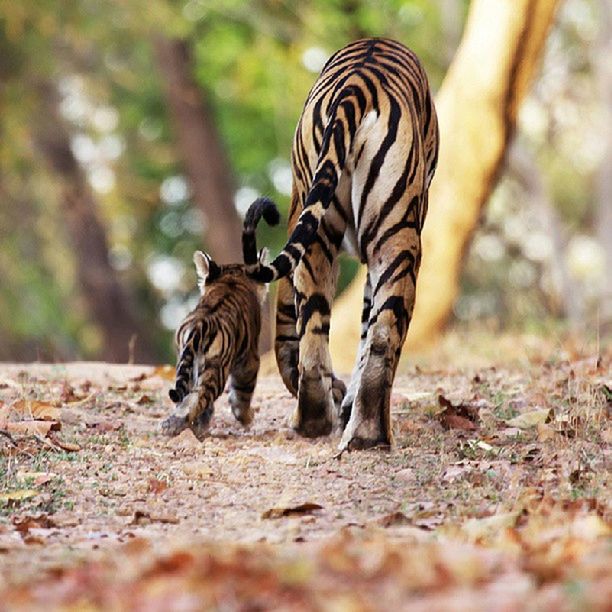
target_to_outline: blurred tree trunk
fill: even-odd
[[[96,202],[83,170],[79,165],[71,149],[69,131],[59,111],[59,95],[52,84],[45,82],[38,85],[39,100],[42,106],[40,114],[34,121],[32,127],[35,144],[51,170],[59,180],[60,186],[61,212],[74,249],[78,280],[92,316],[102,333],[103,339],[102,359],[111,362],[126,362],[130,360],[143,363],[155,362],[156,353],[142,323],[133,316],[132,305],[120,283],[115,270],[110,265],[105,230],[98,216]]]
[[[220,263],[238,262],[242,260],[241,245],[241,222],[234,205],[234,187],[231,168],[209,104],[193,77],[193,64],[188,43],[179,39],[169,39],[158,35],[154,41],[155,52],[158,69],[163,80],[167,103],[176,132],[179,148],[196,202],[206,219],[205,241],[213,258]]]
[[[443,37],[444,53],[446,58],[449,63],[453,58],[457,50],[458,45],[461,39],[461,34],[463,22],[463,3],[453,0],[438,0]]]
[[[457,295],[464,255],[487,199],[494,187],[513,131],[520,102],[524,98],[532,78],[559,0],[472,0],[462,40],[436,99],[440,128],[440,153],[437,173],[430,190],[428,214],[423,232],[423,259],[417,285],[417,300],[408,338],[410,347],[423,346],[440,334],[450,315]],[[332,354],[339,371],[349,369],[352,358],[346,348],[349,343],[357,347],[364,275],[363,269],[336,304],[332,318]]]
[[[572,281],[566,262],[565,233],[562,222],[552,201],[537,165],[536,160],[528,149],[516,142],[510,148],[508,159],[508,171],[513,173],[524,189],[526,197],[535,210],[544,231],[548,233],[552,247],[552,256],[548,264],[553,286],[554,301],[558,305],[556,315],[563,315],[568,319],[572,328],[577,329],[584,323],[584,301],[582,297],[582,292],[576,290],[576,283]]]
[[[597,231],[599,240],[605,252],[605,268],[604,285],[600,305],[600,326],[604,329],[610,330],[612,326],[612,65],[610,61],[612,54],[612,0],[600,0],[600,32],[598,42],[595,46],[595,56],[594,60],[598,77],[601,98],[604,115],[602,126],[603,132],[601,136],[605,143],[605,148],[598,174],[597,191]]]
[[[205,239],[206,245],[214,259],[219,263],[242,262],[241,242],[242,224],[234,204],[234,183],[232,170],[212,112],[204,93],[195,81],[193,74],[194,68],[189,46],[186,40],[168,38],[158,35],[153,39],[157,64],[163,82],[167,102],[176,131],[179,148],[192,189],[195,201],[204,215],[206,223]],[[263,309],[260,351],[267,351],[271,348],[270,308],[267,300]]]

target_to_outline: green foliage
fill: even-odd
[[[206,95],[233,166],[236,187],[245,195],[267,194],[279,201],[285,220],[289,202],[286,179],[294,130],[307,94],[324,60],[350,40],[364,36],[389,36],[408,44],[423,60],[435,89],[439,86],[460,32],[469,2],[462,0],[449,17],[447,3],[422,0],[256,0],[247,3],[240,0],[110,0],[0,0],[0,276],[0,359],[95,357],[100,345],[100,332],[88,312],[76,279],[74,255],[60,212],[56,181],[32,146],[32,120],[40,115],[39,83],[54,82],[63,96],[62,109],[71,126],[74,149],[94,186],[99,214],[106,227],[111,259],[124,286],[131,292],[138,313],[157,344],[160,359],[171,359],[171,326],[196,290],[190,254],[203,246],[201,220],[188,192],[170,203],[161,196],[166,185],[183,177],[181,158],[163,97],[163,86],[156,68],[152,42],[156,34],[187,39],[195,58],[194,77]],[[590,181],[576,169],[569,155],[558,155],[559,142],[542,144],[538,156],[547,170],[548,183],[562,213],[576,227],[584,226],[591,217]],[[558,48],[570,51],[573,69],[587,79],[592,70],[584,55],[584,31],[565,23]],[[494,294],[504,282],[508,263],[486,270],[485,293]],[[161,287],[152,273],[153,262],[170,261],[176,276],[171,286]],[[278,251],[284,241],[285,228],[261,228],[260,242]],[[467,296],[478,293],[483,269],[477,260],[466,277]],[[349,282],[357,266],[345,260],[342,265],[340,288]],[[503,314],[507,304],[498,298],[490,300],[494,312]],[[579,0],[573,4],[589,5],[589,0]]]
[[[159,193],[166,181],[183,173],[152,51],[152,38],[159,33],[188,39],[195,59],[195,79],[206,93],[233,167],[237,186],[274,197],[286,215],[289,200],[286,185],[275,181],[275,172],[287,172],[293,133],[305,98],[323,60],[352,38],[369,35],[392,36],[404,41],[424,57],[435,83],[440,81],[446,61],[430,41],[441,37],[438,7],[426,1],[343,1],[306,3],[266,0],[247,3],[235,0],[181,2],[166,0],[120,2],[29,0],[0,0],[0,88],[1,134],[0,215],[3,229],[0,271],[6,281],[0,289],[0,335],[4,343],[1,359],[51,358],[94,357],[100,345],[99,332],[83,304],[74,271],[74,253],[57,205],[54,179],[31,147],[31,119],[39,112],[38,83],[46,79],[56,83],[63,96],[63,111],[72,124],[74,149],[94,185],[110,173],[110,185],[99,185],[95,194],[107,232],[111,258],[123,283],[134,293],[139,315],[155,333],[161,358],[171,358],[170,330],[164,330],[159,314],[167,305],[179,305],[196,291],[190,256],[202,243],[197,214],[189,195],[167,204]],[[150,263],[164,257],[179,265],[179,277],[170,290],[151,283]],[[262,228],[261,242],[279,250],[286,230]],[[351,262],[343,264],[340,286],[346,286],[357,267]],[[101,151],[116,148],[109,158],[100,160]]]

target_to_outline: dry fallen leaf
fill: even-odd
[[[20,399],[12,403],[9,409],[21,416],[39,420],[59,421],[61,413],[60,408],[54,406],[49,402],[45,401]]]
[[[0,504],[3,504],[11,502],[19,502],[33,497],[39,494],[38,490],[31,489],[20,489],[18,490],[12,491],[0,494]]]
[[[176,377],[176,371],[174,367],[170,365],[160,365],[155,367],[151,375],[152,376],[156,376],[169,381],[174,381]]]
[[[477,429],[479,408],[475,406],[471,406],[463,403],[456,406],[451,403],[447,398],[440,394],[438,398],[439,405],[445,409],[436,416],[445,429],[459,429],[468,431]]]
[[[62,386],[62,390],[60,396],[60,401],[65,404],[66,403],[80,403],[88,397],[81,395],[77,395],[74,388],[65,380]]]
[[[42,472],[24,471],[20,470],[17,474],[17,478],[20,480],[31,479],[35,486],[40,486],[49,482],[54,479],[57,475],[51,472]]]
[[[553,418],[554,414],[552,409],[544,408],[533,410],[533,411],[523,413],[511,419],[505,421],[505,424],[511,427],[517,427],[521,429],[527,429],[535,427],[539,424],[546,423],[550,421]]]
[[[147,491],[151,493],[158,494],[168,489],[168,485],[167,481],[159,480],[155,478],[151,478],[148,480]]]
[[[144,511],[138,510],[134,512],[132,520],[129,524],[132,525],[137,525],[153,523],[154,522],[170,524],[178,524],[179,520],[177,517],[169,516],[154,515]]]
[[[543,423],[539,423],[536,425],[537,431],[538,442],[544,442],[555,438],[556,434],[555,430],[547,424]]]
[[[47,436],[52,443],[57,447],[65,451],[70,452],[76,452],[82,450],[79,444],[74,443],[62,440],[60,437],[50,432]]]
[[[262,519],[272,519],[296,515],[310,514],[317,510],[323,509],[323,507],[316,503],[307,502],[291,507],[278,507],[269,509],[262,513]]]
[[[508,513],[496,514],[489,517],[468,519],[461,527],[462,533],[466,535],[469,541],[475,542],[498,535],[502,529],[513,527],[516,523],[518,516],[518,512],[510,512]]]
[[[27,435],[36,435],[44,437],[48,435],[50,431],[57,431],[61,429],[61,423],[57,421],[35,420],[30,421],[10,422],[6,424],[6,429],[9,433]]]
[[[407,525],[412,524],[410,520],[405,514],[400,511],[395,511],[380,518],[376,521],[378,525],[386,528],[391,526],[402,525]]]
[[[102,419],[95,421],[91,421],[86,423],[86,427],[90,429],[94,429],[100,432],[112,432],[120,430],[124,425],[123,421],[118,419]]]
[[[12,522],[16,530],[24,537],[27,535],[30,529],[47,529],[57,527],[57,524],[45,514],[41,514],[37,516],[14,517]]]

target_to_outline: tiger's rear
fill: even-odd
[[[352,43],[331,57],[309,94],[295,136],[292,154],[293,185],[287,245],[271,264],[259,266],[252,276],[261,281],[279,280],[277,308],[277,330],[275,349],[280,372],[288,389],[299,398],[293,424],[304,436],[327,434],[339,416],[344,431],[341,448],[358,448],[391,443],[390,394],[395,372],[414,306],[416,279],[421,258],[421,231],[426,214],[428,190],[434,174],[438,152],[438,126],[427,77],[416,55],[394,40],[368,39]],[[335,291],[337,271],[337,252],[344,247],[368,266],[362,317],[362,339],[358,358],[345,399],[338,409],[338,385],[332,369],[328,346],[331,305]]]

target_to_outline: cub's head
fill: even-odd
[[[208,286],[212,287],[216,283],[224,283],[231,284],[232,277],[235,281],[244,282],[255,291],[260,303],[263,303],[267,294],[267,284],[256,283],[247,276],[247,266],[244,264],[230,264],[218,265],[208,254],[198,250],[194,253],[193,258],[198,278],[198,286],[200,290],[201,299],[206,295]],[[268,263],[268,249],[263,248],[259,253],[258,258],[258,263],[264,264]]]

